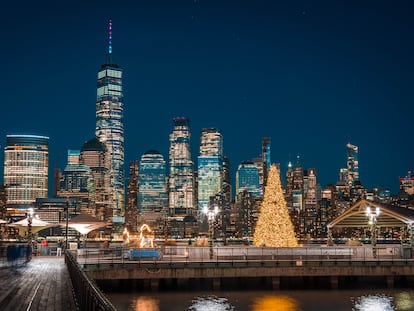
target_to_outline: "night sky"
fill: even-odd
[[[201,128],[216,127],[222,132],[224,139],[224,152],[230,158],[233,184],[237,165],[261,154],[261,137],[271,136],[271,162],[279,162],[284,176],[289,159],[293,161],[299,153],[304,168],[316,168],[321,187],[337,181],[340,167],[346,167],[346,146],[348,142],[359,146],[360,179],[366,187],[388,186],[394,194],[398,191],[399,178],[413,168],[413,154],[412,127],[414,95],[414,9],[412,1],[314,1],[310,0],[298,1],[227,0],[149,1],[8,1],[2,4],[1,17],[2,24],[0,57],[3,71],[0,87],[2,95],[0,137],[3,150],[7,134],[34,134],[50,136],[50,180],[54,166],[65,167],[67,149],[80,149],[83,143],[94,136],[95,122],[96,76],[101,64],[107,62],[107,28],[109,19],[113,20],[113,60],[124,69],[125,168],[128,173],[128,164],[150,149],[159,150],[168,162],[169,135],[173,126],[172,117],[187,116],[191,119],[192,154],[196,165]]]

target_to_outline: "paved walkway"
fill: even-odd
[[[45,256],[47,257],[34,257],[30,262],[18,266],[0,269],[0,310],[6,311],[29,310],[49,311],[69,310],[67,311],[77,310],[72,291],[72,286],[68,272],[63,257]]]

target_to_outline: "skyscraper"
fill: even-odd
[[[359,181],[359,177],[358,156],[358,147],[349,143],[348,143],[346,147],[347,147],[347,165],[348,177],[347,179],[348,187],[351,188],[354,186],[356,181]]]
[[[203,212],[203,208],[209,205],[210,198],[222,192],[223,184],[223,142],[222,135],[216,128],[204,128],[201,133],[200,142],[200,154],[198,157],[198,213],[200,217]]]
[[[160,152],[155,150],[151,150],[146,152],[142,155],[139,163],[138,176],[138,199],[139,219],[145,222],[149,222],[152,224],[166,216],[168,207],[168,203],[166,171],[166,162]]]
[[[4,159],[4,181],[6,189],[7,199],[7,205],[13,205],[16,207],[31,204],[35,202],[36,198],[48,198],[48,168],[49,158],[48,149],[49,137],[32,135],[7,135]]]
[[[269,137],[263,137],[262,140],[262,152],[263,172],[264,177],[262,178],[264,179],[263,184],[265,185],[266,183],[268,169],[269,171],[271,164],[271,138]]]
[[[110,221],[112,220],[112,206],[109,169],[110,169],[109,158],[105,144],[99,141],[97,137],[94,138],[84,143],[81,149],[79,159],[79,163],[85,165],[90,168],[93,180],[92,192],[90,193],[91,203],[90,208],[92,209],[91,214],[101,220]]]
[[[98,73],[97,88],[96,111],[96,125],[95,134],[101,142],[105,144],[109,156],[110,172],[111,204],[115,221],[120,220],[124,213],[124,197],[125,193],[124,180],[124,136],[123,113],[122,71],[118,65],[112,62],[112,23],[110,20],[109,25],[109,39],[108,62],[102,65]]]
[[[93,209],[94,203],[92,200],[94,192],[94,187],[93,176],[91,170],[87,165],[79,163],[80,151],[78,150],[68,150],[68,162],[63,172],[60,177],[59,189],[57,192],[56,196],[67,199],[72,198],[71,202],[75,203],[77,207],[80,206],[80,208],[83,212],[87,212],[94,215],[94,211]]]
[[[196,210],[194,204],[194,181],[193,162],[191,157],[190,142],[191,135],[190,130],[190,120],[185,117],[178,117],[173,119],[174,126],[172,132],[169,137],[170,144],[169,153],[169,166],[170,170],[169,175],[169,216],[181,219],[186,216],[196,216]]]

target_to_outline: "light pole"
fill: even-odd
[[[218,213],[218,207],[216,204],[212,209],[210,208],[206,205],[204,205],[203,209],[203,213],[207,216],[208,220],[208,226],[210,251],[210,259],[214,258],[213,257],[213,248],[214,230],[214,225],[215,217]]]
[[[373,253],[374,259],[376,256],[376,247],[375,249],[377,242],[377,218],[379,217],[380,213],[380,208],[376,207],[374,211],[372,211],[370,206],[367,206],[366,209],[365,213],[368,218],[368,224],[370,228],[371,234],[371,242],[373,249]]]
[[[31,245],[32,237],[32,221],[34,213],[34,212],[33,208],[29,208],[27,214],[28,232],[28,244]]]
[[[65,233],[65,253],[68,248],[68,226],[69,210],[69,200],[67,197],[65,208],[64,207],[66,220]]]

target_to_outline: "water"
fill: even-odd
[[[271,311],[275,310],[282,311],[363,311],[410,311],[414,310],[414,289],[384,290],[380,289],[370,290],[357,289],[359,290],[305,290],[273,291],[269,290],[251,291],[201,291],[179,292],[175,291],[165,292],[149,292],[107,293],[109,298],[119,311],[181,311],[185,310],[192,311]]]

